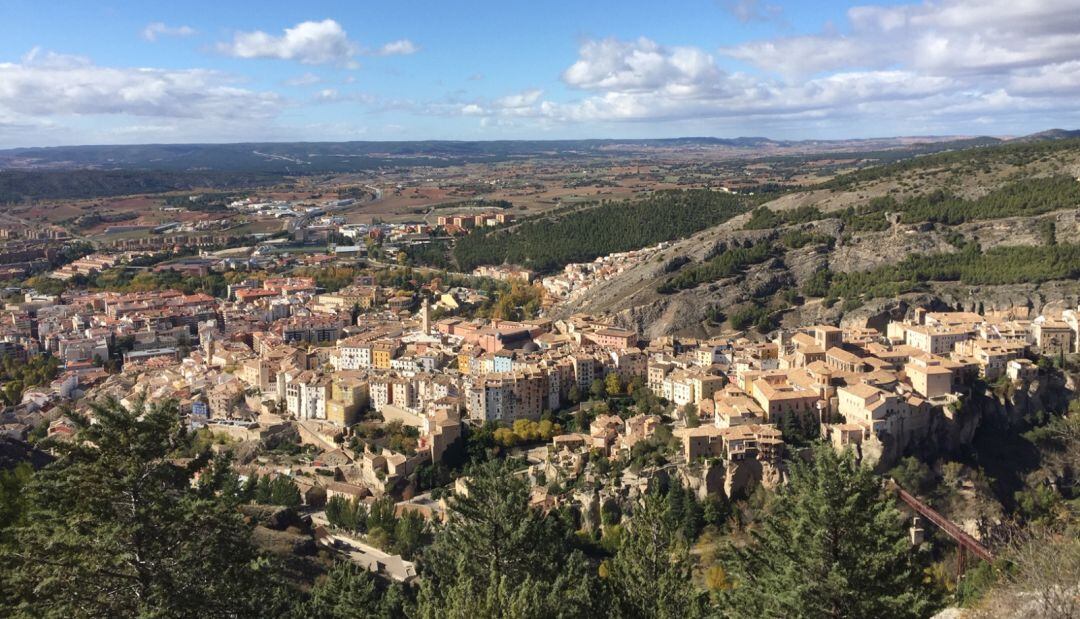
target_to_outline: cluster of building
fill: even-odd
[[[527,283],[531,283],[535,277],[535,272],[516,265],[505,264],[501,265],[482,265],[474,269],[472,274],[477,277],[481,277],[503,281],[508,281],[519,280]]]
[[[437,216],[437,225],[450,234],[466,234],[470,229],[505,225],[514,221],[513,215],[507,212],[495,211],[475,214],[469,213],[461,214],[443,215]]]
[[[70,280],[77,276],[92,277],[116,266],[129,263],[135,258],[154,255],[149,251],[133,252],[109,253],[97,252],[87,255],[50,272],[48,277],[65,281]]]
[[[59,253],[54,245],[46,240],[40,240],[33,238],[17,238],[13,240],[5,241],[0,249],[0,278],[5,280],[18,279],[28,275],[47,270]],[[11,228],[0,228],[0,232],[7,229],[12,235]]]
[[[664,409],[635,412],[626,418],[601,412],[571,433],[556,433],[531,465],[533,476],[588,474],[592,459],[626,457],[672,422],[681,447],[672,466],[724,469],[723,489],[730,494],[754,482],[780,480],[786,437],[792,432],[817,433],[840,449],[854,448],[865,458],[887,463],[958,413],[957,399],[975,380],[1026,382],[1038,377],[1034,357],[1077,352],[1080,311],[1028,320],[1000,319],[967,312],[915,311],[910,320],[889,323],[884,332],[866,327],[812,326],[778,333],[771,341],[723,338],[694,340],[669,337],[643,342],[635,332],[591,316],[518,321],[432,317],[433,306],[452,311],[468,298],[466,291],[430,284],[410,292],[383,287],[369,274],[332,293],[323,292],[312,277],[285,276],[233,281],[222,298],[170,290],[130,293],[75,291],[56,296],[27,293],[21,303],[9,303],[0,317],[0,351],[21,359],[48,352],[62,364],[56,381],[28,391],[21,410],[43,411],[63,400],[85,401],[109,395],[129,404],[139,398],[176,399],[192,425],[243,440],[264,440],[290,427],[320,452],[317,465],[335,474],[311,481],[330,492],[369,497],[395,492],[422,464],[441,461],[470,424],[539,422],[568,409],[588,412],[590,397],[603,393],[650,390]],[[112,257],[91,255],[71,270],[109,268]],[[71,429],[59,418],[50,431],[61,435]],[[19,410],[9,406],[5,423]]]
[[[996,319],[969,312],[929,312],[918,308],[911,320],[888,323],[885,334],[871,328],[840,328],[822,325],[779,333],[775,341],[742,349],[736,344],[709,343],[681,363],[650,364],[649,386],[676,403],[694,403],[710,423],[684,432],[687,459],[715,457],[739,451],[759,458],[770,453],[779,437],[772,428],[816,428],[839,449],[853,447],[872,461],[890,464],[909,446],[927,437],[934,427],[953,422],[959,397],[975,380],[1025,382],[1035,379],[1039,371],[1031,359],[1035,355],[1053,356],[1077,350],[1076,312],[1066,311],[1059,320],[1041,316],[1033,320]],[[736,438],[740,441],[736,449],[729,443]]]
[[[542,278],[541,283],[547,293],[555,300],[570,301],[582,297],[594,284],[616,277],[627,269],[651,258],[671,244],[665,242],[654,246],[623,252],[614,253],[596,258],[593,262],[567,264],[562,272]]]

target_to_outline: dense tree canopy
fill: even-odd
[[[874,198],[861,205],[834,212],[824,213],[814,206],[803,206],[792,210],[775,211],[763,206],[755,209],[745,229],[769,229],[786,225],[804,223],[834,217],[841,219],[847,231],[879,231],[889,229],[886,214],[897,214],[901,223],[933,222],[949,225],[955,225],[970,221],[1023,216],[1035,216],[1066,208],[1073,208],[1080,204],[1080,182],[1069,175],[1027,178],[1006,184],[976,198],[966,199],[938,190],[899,201],[890,196]]]
[[[755,209],[752,213],[744,228],[749,230],[778,228],[784,225],[803,223],[819,220],[826,217],[818,208],[811,206],[804,206],[788,210],[774,211],[764,205]]]
[[[26,389],[47,384],[55,378],[58,373],[60,364],[59,359],[49,354],[32,356],[28,361],[22,361],[10,356],[0,357],[0,400],[10,405],[18,405],[22,400],[23,394]]]
[[[601,600],[594,570],[590,569],[581,553],[572,548],[570,530],[555,512],[547,515],[529,505],[529,483],[499,460],[476,466],[468,479],[466,493],[455,495],[450,501],[450,518],[426,553],[426,567],[419,600],[419,616],[432,618],[515,617],[588,617]]]
[[[76,442],[57,445],[61,457],[25,482],[25,511],[9,532],[12,542],[2,549],[4,569],[0,574],[3,605],[19,616],[71,617],[128,616],[155,617],[259,616],[275,608],[278,588],[275,573],[250,544],[250,530],[232,504],[217,497],[215,488],[208,484],[192,485],[193,475],[206,464],[205,455],[190,461],[177,461],[171,456],[191,439],[181,426],[174,401],[128,411],[113,400],[94,407],[96,423],[83,425]]]
[[[685,237],[706,228],[723,222],[744,211],[744,198],[730,194],[705,190],[660,191],[641,199],[613,202],[532,218],[510,228],[491,231],[477,230],[458,240],[453,254],[461,270],[470,270],[480,265],[511,263],[543,271],[555,270],[571,262],[584,262],[606,254],[645,247],[656,243]]]
[[[408,595],[398,583],[388,584],[357,564],[350,562],[343,562],[337,564],[312,590],[309,600],[298,609],[297,616],[324,619],[395,619],[411,615],[413,611],[409,603]]]
[[[677,511],[671,507],[676,506],[681,510],[683,501],[673,503],[658,492],[651,492],[638,502],[620,546],[611,564],[608,582],[613,606],[620,617],[654,617],[660,619],[686,619],[703,616],[705,607],[703,597],[691,580],[691,563],[688,546],[693,537],[685,537],[678,527]]]
[[[921,289],[926,282],[958,282],[968,285],[999,285],[1019,283],[1038,283],[1054,280],[1075,279],[1080,276],[1080,245],[1070,244],[996,247],[983,252],[972,243],[959,252],[943,254],[910,255],[898,263],[867,271],[847,273],[822,272],[814,276],[803,293],[814,296],[825,296],[822,292],[835,297],[853,298],[862,295],[869,297],[887,297]]]
[[[839,455],[828,446],[817,446],[811,464],[793,461],[790,483],[781,489],[750,545],[735,549],[726,565],[735,583],[726,595],[725,617],[926,617],[934,607],[934,592],[924,583],[921,570],[906,535],[904,524],[892,498],[885,496],[880,480],[868,469],[857,464],[852,454]]]

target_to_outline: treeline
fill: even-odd
[[[789,249],[797,249],[814,244],[823,244],[832,247],[835,242],[835,238],[829,234],[799,230],[792,230],[780,235],[780,242]]]
[[[525,221],[507,230],[475,231],[457,241],[454,251],[454,257],[460,268],[467,271],[484,264],[513,263],[540,271],[552,271],[572,262],[585,262],[606,254],[640,248],[660,242],[685,237],[709,227],[723,222],[744,211],[744,199],[734,195],[706,190],[670,190],[657,192],[645,198],[630,201],[602,202],[597,206],[573,211],[553,217],[549,214]]]
[[[925,289],[927,282],[957,282],[967,285],[1001,285],[1021,283],[1040,283],[1048,281],[1080,278],[1080,245],[1074,244],[998,247],[983,252],[972,243],[962,251],[949,254],[910,255],[901,262],[868,271],[850,273],[818,272],[802,290],[808,296],[842,298],[873,297],[888,297]]]
[[[888,227],[885,217],[885,213],[899,213],[901,223],[935,222],[950,225],[956,225],[970,221],[1022,216],[1035,216],[1080,204],[1080,183],[1070,176],[1058,176],[1027,179],[1005,185],[981,197],[970,200],[961,199],[939,190],[928,194],[911,198],[901,203],[890,197],[876,198],[866,206],[841,212],[841,218],[848,230],[882,230]]]
[[[314,279],[317,286],[328,293],[333,293],[352,284],[355,279],[362,271],[358,268],[346,266],[336,266],[334,267],[305,267],[293,270],[292,275],[298,277],[310,277]]]
[[[401,555],[407,559],[412,559],[421,546],[427,541],[425,522],[424,518],[416,512],[406,511],[400,517],[395,514],[395,501],[389,496],[377,500],[369,506],[356,499],[350,500],[336,495],[328,501],[325,509],[326,517],[331,526],[353,533],[363,534],[367,540],[375,546],[385,551]]]
[[[512,202],[502,199],[481,199],[483,198],[463,201],[440,203],[430,207],[435,210],[466,207],[472,207],[491,208],[503,210],[512,208]]]
[[[148,170],[101,170],[82,169],[61,171],[34,171],[6,170],[0,171],[0,203],[9,204],[40,200],[63,199],[76,199],[188,190],[200,187],[231,188],[241,188],[273,184],[282,180],[281,175],[246,172],[179,172]]]
[[[676,275],[657,286],[657,291],[664,294],[695,287],[704,283],[715,281],[736,275],[749,265],[761,263],[773,256],[774,252],[771,243],[763,241],[746,247],[734,247],[723,250],[717,255],[698,265],[686,268]]]
[[[449,256],[449,244],[445,241],[432,241],[432,242],[416,245],[407,245],[402,250],[405,256],[405,263],[410,266],[425,266],[445,270],[450,269],[452,265]]]
[[[1017,216],[1034,216],[1080,204],[1080,182],[1070,176],[1058,175],[1049,177],[1027,179],[1006,185],[974,200],[963,200],[940,191],[924,196],[917,197],[904,202],[900,209],[903,213],[903,222],[933,221],[953,225],[974,220],[993,219]]]
[[[1023,165],[1061,151],[1080,149],[1080,139],[1073,139],[1016,143],[951,151],[918,157],[883,166],[868,168],[841,175],[823,183],[819,187],[829,189],[849,189],[861,183],[896,176],[906,172],[932,169],[952,165],[964,165],[970,167],[986,167],[995,163],[1003,163],[1011,165]]]
[[[735,330],[742,331],[754,326],[760,334],[765,334],[775,328],[774,314],[779,308],[772,307],[758,301],[754,301],[745,306],[734,311],[727,317],[729,325]]]
[[[212,271],[206,275],[185,275],[175,270],[155,271],[133,271],[122,268],[114,268],[102,272],[91,278],[77,276],[65,283],[76,286],[85,286],[91,289],[129,293],[134,292],[148,292],[175,289],[187,294],[203,293],[220,298],[227,296],[228,286],[245,278],[246,273],[236,272],[224,274]]]
[[[969,221],[995,219],[1018,216],[1035,216],[1080,204],[1080,182],[1069,176],[1058,175],[1048,177],[1030,178],[1005,185],[983,196],[973,199],[963,199],[939,190],[900,202],[889,196],[871,199],[867,204],[827,214],[810,205],[787,211],[773,211],[765,207],[756,208],[744,229],[769,229],[791,224],[805,223],[833,217],[841,218],[847,231],[881,231],[889,228],[886,213],[897,213],[901,223],[935,222],[954,226]]]

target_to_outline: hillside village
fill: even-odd
[[[76,290],[53,296],[30,291],[6,306],[2,334],[5,355],[25,362],[45,353],[58,361],[56,377],[26,391],[3,412],[3,434],[20,440],[41,429],[60,440],[77,432],[70,415],[93,413],[92,403],[112,398],[129,407],[175,399],[190,428],[233,456],[242,475],[288,481],[311,512],[333,530],[322,510],[337,497],[369,506],[390,499],[398,514],[414,512],[435,521],[445,516],[447,492],[472,443],[508,452],[531,482],[536,507],[573,506],[587,528],[599,528],[601,507],[634,500],[660,477],[677,479],[704,500],[711,496],[738,497],[785,480],[785,454],[820,437],[839,451],[852,448],[864,463],[884,472],[912,452],[928,456],[958,450],[971,440],[975,422],[962,403],[971,391],[1005,383],[1022,392],[1045,380],[1049,361],[1078,351],[1080,310],[1031,318],[919,309],[881,331],[865,326],[812,325],[776,331],[768,337],[661,338],[645,342],[638,334],[589,315],[521,320],[466,318],[446,314],[450,304],[483,292],[451,290],[434,281],[415,294],[380,285],[370,275],[361,275],[334,293],[321,292],[312,277],[287,276],[237,281],[223,298],[170,290],[125,293]],[[398,558],[396,578],[409,579],[407,563]]]

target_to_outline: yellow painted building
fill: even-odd
[[[396,344],[389,342],[376,342],[371,346],[372,364],[374,368],[381,369],[391,369],[391,361],[396,355],[398,348]]]
[[[326,406],[327,420],[342,426],[349,426],[355,423],[361,409],[368,404],[368,383],[354,376],[340,375],[334,378],[332,385],[332,395]]]

